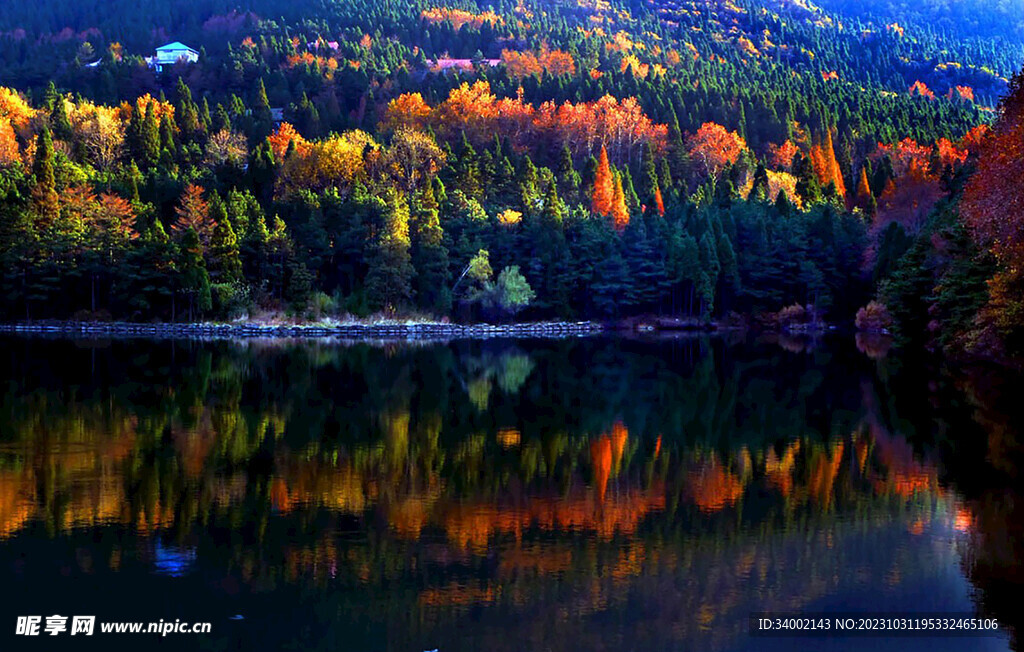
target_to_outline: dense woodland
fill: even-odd
[[[655,313],[701,320],[744,318],[785,326],[820,320],[878,330],[958,351],[1019,352],[1023,319],[1019,260],[1024,253],[1015,193],[1024,92],[1010,80],[1024,59],[1019,16],[1008,6],[970,24],[941,3],[825,2],[823,8],[795,0],[519,3],[323,1],[45,1],[5,8],[0,25],[0,174],[0,319],[64,318],[201,321],[279,312],[310,319],[379,313],[472,319],[613,318]],[[177,39],[197,49],[200,58],[156,72],[145,63],[157,46]]]

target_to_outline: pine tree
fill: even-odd
[[[35,157],[33,168],[37,188],[42,192],[55,194],[56,188],[54,165],[54,148],[50,129],[44,126],[37,136]]]
[[[199,236],[194,229],[189,228],[182,239],[178,267],[180,272],[181,292],[188,300],[189,312],[189,321],[194,320],[212,307],[211,291],[209,277],[202,254]]]
[[[867,210],[873,197],[871,191],[867,174],[867,170],[866,166],[862,166],[858,180],[856,192],[856,204],[863,209]]]
[[[256,96],[252,111],[252,115],[254,123],[254,136],[260,141],[272,132],[273,126],[273,116],[262,77],[258,82],[256,92]]]
[[[415,200],[412,221],[412,262],[415,273],[414,289],[418,304],[422,307],[438,314],[446,314],[451,308],[452,299],[449,287],[450,277],[448,250],[444,242],[444,233],[439,221],[438,205],[434,195],[432,184],[426,183]]]
[[[139,136],[138,153],[144,167],[153,167],[159,162],[161,149],[160,136],[160,125],[155,114],[153,103],[149,103],[146,108],[145,114],[142,118]]]
[[[66,104],[63,96],[58,94],[53,101],[53,107],[50,116],[50,125],[54,137],[58,139],[67,141],[72,139],[73,135],[73,129],[66,111]]]
[[[645,142],[642,150],[639,175],[640,193],[640,199],[646,205],[653,205],[655,202],[655,195],[659,187],[659,183],[654,154],[653,149],[650,142]]]
[[[615,229],[620,232],[624,230],[629,223],[630,218],[624,195],[621,175],[615,175],[613,186],[613,192],[611,205],[608,213],[612,220],[612,224]]]
[[[54,217],[59,209],[55,178],[54,159],[55,155],[51,133],[48,127],[44,126],[37,137],[35,159],[33,165],[33,172],[35,180],[35,187],[33,191],[33,196],[40,213]]]
[[[215,195],[211,210],[212,217],[215,223],[208,253],[208,267],[211,281],[215,283],[233,283],[241,280],[242,272],[242,267],[237,237],[227,213],[226,207],[221,199]]]
[[[557,169],[557,174],[558,182],[562,195],[568,199],[573,200],[577,195],[580,184],[580,175],[575,169],[571,151],[567,145],[564,145],[561,151]]]
[[[392,313],[406,306],[412,297],[411,281],[415,271],[412,264],[410,255],[409,212],[405,199],[395,190],[390,190],[388,194],[387,209],[368,257],[369,270],[366,279],[366,290],[371,307]]]

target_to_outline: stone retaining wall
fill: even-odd
[[[485,324],[471,324],[467,325],[442,323],[303,325],[213,324],[189,323],[155,324],[116,322],[36,322],[30,323],[0,324],[0,333],[25,333],[91,337],[120,336],[192,338],[252,338],[283,337],[404,340],[512,337],[516,338],[529,337],[553,338],[593,334],[603,330],[602,325],[594,322],[542,322],[499,325]]]

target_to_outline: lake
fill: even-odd
[[[643,339],[600,337],[543,341],[470,341],[436,344],[293,341],[76,340],[0,336],[0,579],[3,583],[1,649],[126,649],[463,651],[840,650],[1016,650],[1024,572],[1024,507],[1017,472],[1022,463],[1021,379],[993,368],[950,369],[929,358],[887,353],[888,342],[837,336],[816,342],[796,338],[694,337]],[[761,613],[946,612],[999,619],[1003,627],[990,636],[778,638],[750,636],[750,616]],[[17,615],[95,615],[99,621],[208,621],[213,633],[15,637]]]

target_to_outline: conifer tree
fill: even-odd
[[[614,179],[612,200],[609,212],[614,228],[618,231],[622,232],[629,223],[629,213],[624,195],[621,175],[616,174]]]
[[[366,279],[367,296],[372,308],[389,312],[393,312],[406,306],[412,297],[413,291],[411,283],[414,272],[410,254],[409,211],[405,199],[395,189],[388,192],[387,209],[371,249],[368,262],[369,268]]]
[[[601,216],[607,216],[613,207],[615,189],[616,185],[611,171],[606,147],[602,145],[594,178],[592,192],[592,209]]]
[[[414,291],[419,305],[438,314],[445,314],[450,310],[452,299],[449,287],[450,279],[448,250],[444,242],[444,233],[439,221],[439,211],[431,183],[426,183],[415,200],[412,221],[412,264],[415,271]]]

